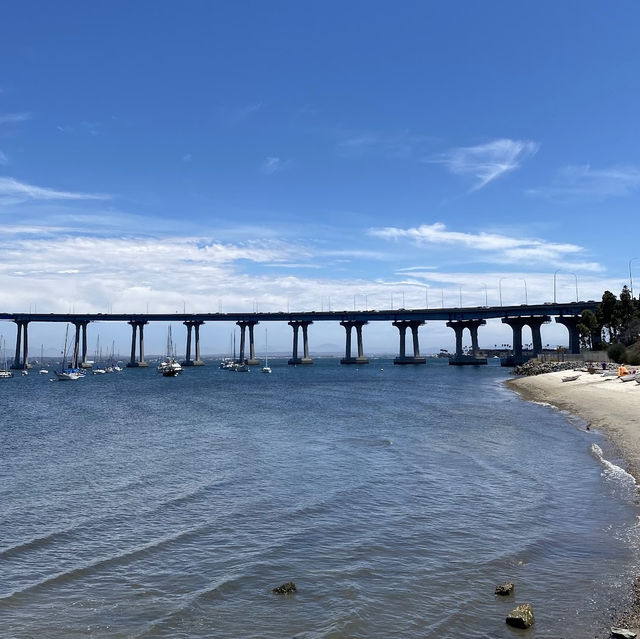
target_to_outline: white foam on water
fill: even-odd
[[[637,486],[635,478],[621,467],[604,458],[602,449],[597,444],[593,443],[590,450],[591,454],[594,455],[603,467],[603,475],[608,479],[619,481],[627,485],[635,487]]]

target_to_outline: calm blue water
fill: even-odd
[[[37,374],[0,381],[0,627],[5,638],[165,638],[256,637],[337,638],[514,637],[523,633],[505,627],[504,616],[518,602],[532,602],[537,621],[526,637],[586,637],[610,625],[610,609],[623,601],[638,566],[636,490],[629,478],[591,451],[595,442],[617,464],[604,440],[548,407],[526,403],[501,385],[508,373],[498,367],[457,368],[430,361],[425,367],[395,367],[385,359],[358,368],[339,366],[336,360],[317,360],[313,366],[292,368],[274,359],[272,375],[232,373],[209,367],[189,369],[179,378],[164,378],[150,368],[62,383]],[[497,600],[493,586],[508,579],[516,583],[516,597]],[[270,589],[292,579],[298,586],[295,596],[277,596]]]

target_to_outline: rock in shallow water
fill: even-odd
[[[510,612],[506,618],[506,623],[511,626],[525,629],[530,627],[534,622],[534,618],[532,606],[527,603],[518,605],[515,609]]]
[[[288,594],[292,593],[296,591],[296,586],[294,582],[287,582],[278,587],[275,588],[271,591],[277,594]]]
[[[500,584],[495,587],[495,594],[505,596],[512,594],[514,589],[514,582],[506,582],[501,584]]]
[[[619,638],[624,639],[634,639],[638,636],[636,633],[627,629],[614,627],[611,630],[611,637]]]

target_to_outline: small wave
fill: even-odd
[[[634,477],[622,468],[605,459],[601,448],[597,444],[593,443],[590,450],[591,454],[600,462],[604,469],[603,474],[607,479],[612,479],[636,487],[636,481]]]

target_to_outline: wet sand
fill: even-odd
[[[606,435],[628,465],[627,469],[640,485],[640,385],[634,381],[622,382],[615,377],[604,377],[598,374],[592,375],[582,372],[579,378],[574,381],[562,382],[562,378],[578,373],[571,371],[560,371],[541,375],[511,379],[507,383],[508,387],[520,393],[523,398],[530,401],[546,402],[560,409],[568,411],[586,421],[590,428],[598,429]],[[640,627],[640,576],[631,594],[631,603],[626,611],[617,611],[615,625],[630,628],[637,632]]]

